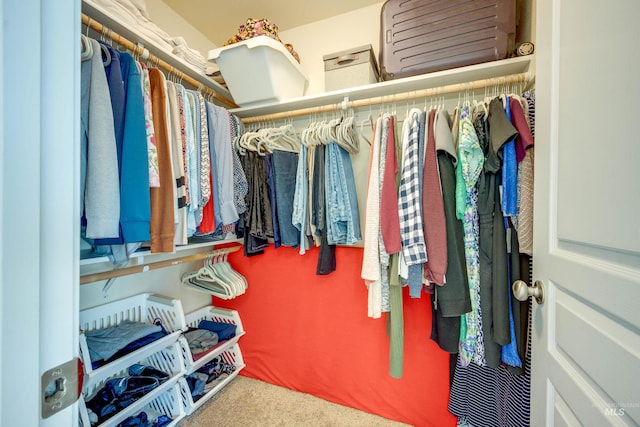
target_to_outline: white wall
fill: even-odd
[[[186,40],[189,47],[198,50],[203,55],[206,60],[208,51],[218,46],[214,43],[166,4],[161,0],[146,0],[147,10],[152,21],[171,36],[181,36]]]
[[[301,66],[310,80],[304,95],[320,93],[324,92],[324,68],[323,55],[341,51],[368,44],[372,45],[376,59],[379,51],[380,12],[383,2],[320,21],[283,31],[279,33],[281,40],[286,43],[291,43],[300,56]]]

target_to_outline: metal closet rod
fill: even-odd
[[[88,27],[101,34],[105,34],[112,40],[135,54],[140,55],[143,59],[147,60],[151,63],[155,64],[159,67],[185,81],[193,87],[201,89],[209,94],[219,101],[231,108],[235,108],[239,107],[235,103],[206,86],[201,82],[182,72],[166,62],[151,53],[143,47],[134,43],[110,29],[94,19],[83,13],[82,14],[82,23]]]
[[[295,117],[331,112],[341,110],[353,109],[383,104],[388,104],[408,101],[414,99],[423,98],[486,88],[496,86],[527,82],[528,73],[521,73],[493,78],[483,79],[462,83],[448,85],[406,92],[351,101],[348,101],[348,96],[343,102],[283,112],[245,118],[241,119],[244,124],[249,124],[270,121],[287,119]]]
[[[232,247],[217,249],[210,252],[201,253],[174,258],[167,260],[142,264],[104,272],[84,275],[80,277],[80,284],[82,285],[99,281],[111,279],[124,276],[172,266],[180,264],[202,260],[214,256],[219,256],[224,255],[238,251],[243,246],[237,245]]]

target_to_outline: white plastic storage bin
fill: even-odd
[[[168,415],[175,420],[177,416],[184,417],[184,412],[178,406],[182,407],[182,396],[174,394],[179,392],[178,382],[184,373],[184,364],[179,344],[175,341],[171,346],[136,362],[145,365],[150,365],[170,375],[168,379],[129,406],[124,408],[99,424],[91,424],[88,410],[85,402],[94,397],[98,391],[102,389],[106,381],[112,378],[127,376],[129,364],[119,364],[120,369],[107,378],[86,388],[80,403],[80,420],[83,427],[115,426],[130,416],[136,415],[142,411],[148,412],[149,418],[163,414]]]
[[[226,363],[235,365],[236,370],[230,374],[224,374],[209,384],[210,389],[202,396],[198,399],[194,401],[189,387],[184,377],[179,380],[181,395],[187,416],[191,414],[226,386],[229,382],[233,380],[245,366],[239,346],[236,344],[216,356]]]
[[[196,371],[222,352],[236,344],[241,336],[245,334],[241,320],[237,311],[209,306],[207,306],[185,315],[186,326],[196,328],[201,320],[209,320],[236,325],[236,335],[232,338],[227,340],[221,341],[215,346],[195,361],[189,347],[187,340],[181,336],[180,341],[187,374]]]
[[[294,98],[303,96],[306,84],[308,80],[300,66],[283,44],[267,36],[260,36],[217,49],[209,50],[208,60],[217,63],[236,104],[242,107],[255,106],[277,103],[285,99]]]
[[[138,295],[80,311],[80,354],[85,370],[84,388],[88,389],[130,366],[176,343],[181,334],[183,329],[186,329],[183,309],[180,301],[148,293]],[[153,324],[156,319],[159,319],[164,327],[170,334],[120,358],[98,368],[93,369],[84,332],[116,326],[125,320]]]
[[[177,426],[180,421],[186,416],[186,411],[182,400],[181,391],[181,385],[175,381],[169,389],[158,396],[137,412],[130,414],[128,410],[126,416],[120,422],[121,422],[129,416],[133,416],[137,415],[142,411],[146,412],[148,419],[152,422],[162,415],[170,417],[173,421],[167,426],[172,427]],[[80,411],[80,426],[85,427],[91,427],[88,417],[84,400],[80,399],[79,403]],[[115,425],[110,418],[104,425]]]

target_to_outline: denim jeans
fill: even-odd
[[[325,175],[325,191],[327,215],[327,238],[329,244],[344,244],[351,245],[362,239],[361,235],[357,197],[355,187],[354,176],[350,157],[347,151],[332,142],[326,146]]]
[[[294,196],[292,218],[292,223],[300,231],[300,254],[305,254],[305,245],[308,202],[308,184],[307,161],[307,147],[302,145],[298,160]]]
[[[272,158],[275,175],[276,199],[278,222],[282,246],[298,247],[300,241],[300,233],[292,223],[293,205],[298,159],[298,153],[275,150],[272,154]]]
[[[265,154],[265,162],[267,173],[267,182],[269,197],[271,204],[271,212],[273,225],[274,243],[274,247],[277,248],[281,246],[281,242],[280,233],[277,215],[276,202],[275,173],[273,168],[271,154]]]
[[[311,220],[316,227],[316,233],[321,236],[321,242],[316,271],[316,275],[327,275],[336,270],[335,245],[329,245],[327,239],[326,221],[325,178],[325,145],[320,145],[315,148],[313,188],[313,202]]]

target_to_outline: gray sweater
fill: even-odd
[[[119,236],[119,220],[120,204],[118,163],[115,138],[113,117],[107,80],[103,65],[100,45],[97,41],[90,39],[93,55],[85,61],[81,69],[82,86],[81,90],[82,102],[82,122],[81,198],[87,223],[86,230],[86,238],[113,238]]]

